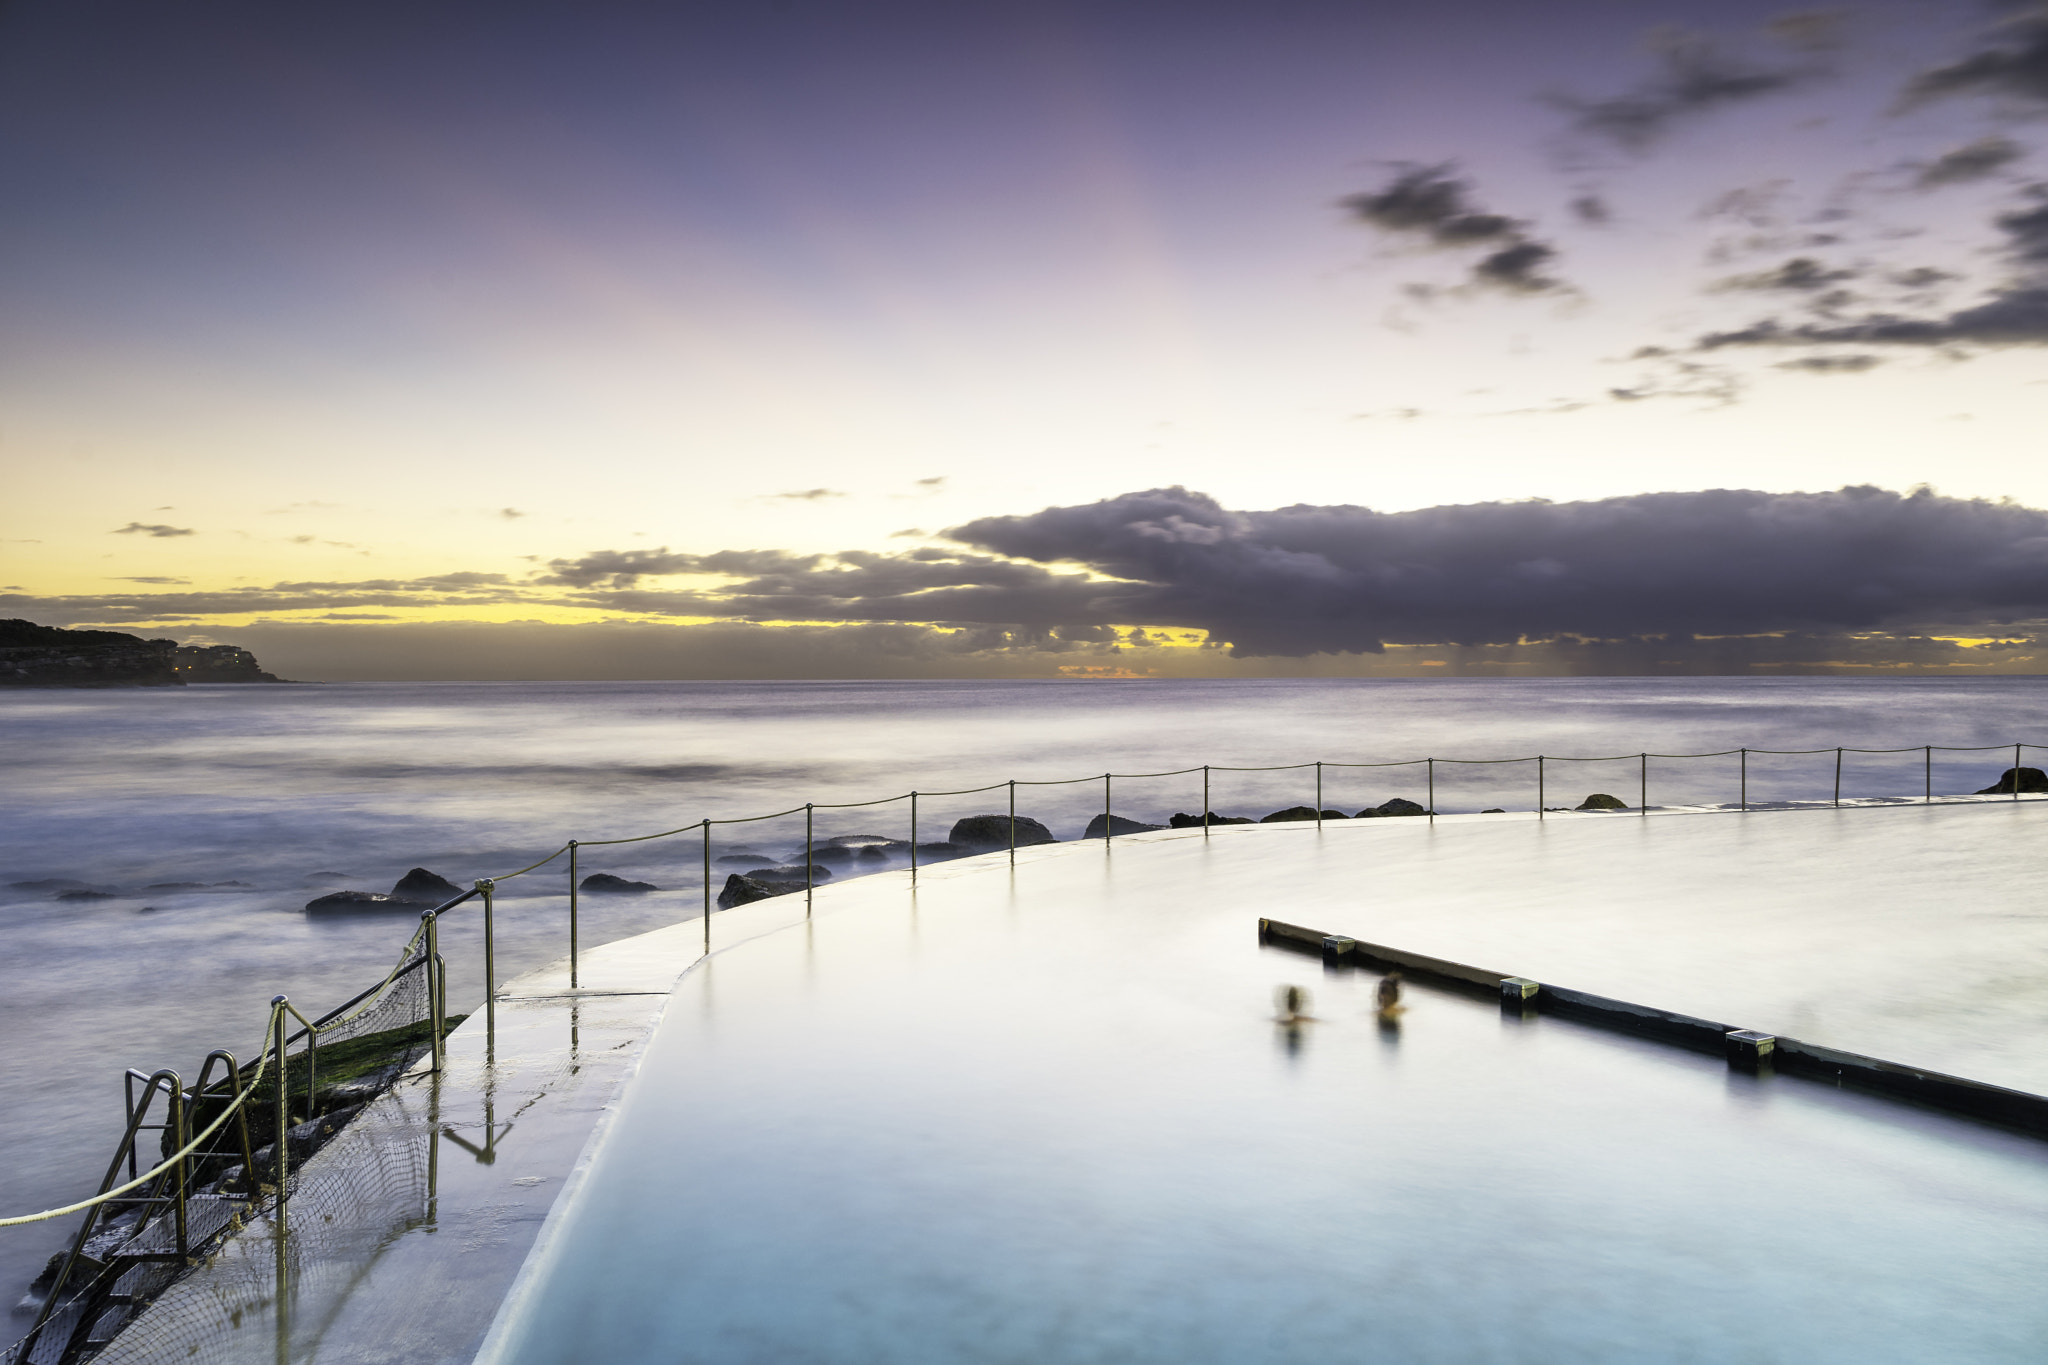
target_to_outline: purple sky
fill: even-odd
[[[1408,669],[1428,625],[1361,645],[1356,604],[1289,638],[1295,664],[1251,643],[1241,617],[1175,582],[1057,621],[995,596],[970,617],[909,598],[783,612],[703,557],[743,550],[949,564],[956,580],[1001,577],[946,529],[1179,484],[1232,509],[1365,506],[1386,514],[1538,497],[1566,503],[1723,488],[1819,493],[1857,483],[2048,506],[2048,465],[2037,458],[2048,312],[2048,205],[2031,165],[2048,91],[2048,20],[2030,6],[1895,3],[1800,11],[1769,5],[1563,0],[1531,4],[233,5],[16,3],[0,12],[0,430],[11,487],[0,516],[0,613],[221,638],[413,640],[469,622],[554,630],[664,626],[678,642],[735,617],[803,629],[769,670],[805,672],[799,638],[885,620],[876,669],[1042,673],[1059,667]],[[1536,611],[1465,639],[1477,599],[1442,604],[1443,645],[1547,658],[1544,642],[1626,617],[1634,639],[1722,620],[1735,635],[1807,631],[1779,662],[1812,667],[1871,633],[1949,640],[1888,661],[1948,667],[1977,639],[2030,638],[2046,579],[1987,598],[1913,596],[1915,615],[1729,616],[1703,580],[1667,614]],[[675,569],[635,582],[636,599],[565,585],[549,565],[659,551]],[[1126,573],[1108,541],[1064,546],[1056,572]],[[1373,561],[1388,522],[1351,518],[1358,537],[1324,566]],[[1541,554],[1584,599],[1595,571],[1556,546]],[[371,672],[402,675],[407,644],[387,645]]]

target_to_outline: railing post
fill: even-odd
[[[708,956],[711,949],[711,851],[710,822],[707,817],[702,823],[702,865],[703,905],[702,912],[704,953]]]
[[[1931,803],[1931,745],[1924,746],[1924,784],[1923,803]]]
[[[1319,831],[1322,823],[1323,792],[1322,787],[1322,761],[1316,761],[1316,787],[1315,792],[1316,824]]]
[[[1015,789],[1016,783],[1014,779],[1008,781],[1009,843],[1009,860],[1013,865],[1016,848],[1015,813]]]
[[[487,1048],[494,1044],[495,1028],[495,983],[493,903],[495,881],[489,878],[476,880],[474,887],[482,894],[484,925],[484,959],[486,983]]]
[[[1647,816],[1647,752],[1639,755],[1640,768],[1639,777],[1639,814]]]
[[[1539,799],[1538,806],[1539,820],[1546,818],[1545,806],[1546,802],[1545,789],[1545,756],[1539,755],[1537,759],[1538,765],[1539,787]]]
[[[918,867],[917,812],[918,793],[914,790],[909,794],[910,810],[910,869],[914,885]]]
[[[1741,810],[1747,811],[1746,782],[1746,770],[1747,752],[1746,747],[1740,750],[1740,783],[1739,802]]]
[[[570,985],[572,990],[578,988],[578,840],[568,840],[569,856],[569,941]]]
[[[189,1255],[188,1224],[188,1182],[189,1158],[181,1156],[174,1165],[171,1175],[175,1201],[175,1236],[177,1252],[181,1258]],[[181,1079],[174,1079],[169,1089],[169,1128],[174,1151],[182,1151],[189,1140],[187,1113],[184,1092]]]
[[[1428,813],[1429,820],[1432,824],[1435,815],[1434,804],[1434,758],[1426,758]]]
[[[1210,765],[1203,765],[1203,783],[1202,794],[1201,819],[1205,840],[1209,837],[1211,821],[1210,816]]]
[[[286,1073],[286,1008],[288,997],[281,994],[273,998],[272,1051],[275,1065],[274,1090],[275,1112],[273,1162],[277,1193],[277,1229],[280,1239],[284,1234],[284,1211],[288,1196],[289,1157],[288,1150],[288,1089]]]
[[[1834,785],[1833,806],[1838,809],[1840,804],[1841,779],[1843,755],[1843,748],[1837,747],[1836,754]]]
[[[422,911],[426,937],[426,962],[422,969],[426,973],[433,1046],[432,1056],[434,1072],[439,1073],[443,1068],[445,1019],[440,974],[441,969],[437,938],[437,913],[432,910]]]
[[[805,807],[806,825],[805,860],[806,918],[811,916],[813,887],[813,803],[807,802]]]
[[[2014,744],[2014,759],[2012,771],[2012,799],[2017,803],[2020,793],[2020,770],[2022,745]]]
[[[1110,824],[1111,820],[1111,774],[1105,772],[1103,776],[1105,796],[1103,837],[1106,845],[1111,836]]]

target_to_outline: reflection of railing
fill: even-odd
[[[1535,814],[1545,819],[1553,763],[1636,763],[1638,814],[1649,813],[1651,761],[1737,758],[1736,809],[1750,810],[1750,757],[1834,755],[1831,804],[1841,806],[1844,756],[1922,753],[1922,802],[1934,803],[1934,754],[2003,752],[2007,746],[1920,746],[1890,749],[1739,749],[1701,753],[1458,759],[1432,757],[1380,762],[1317,761],[1267,766],[1204,765],[1174,770],[1046,780],[1009,780],[972,788],[911,792],[866,801],[806,804],[760,815],[702,820],[656,833],[601,840],[572,840],[516,872],[477,880],[472,888],[426,911],[389,974],[318,1019],[308,1019],[282,994],[272,999],[262,1052],[246,1076],[224,1049],[208,1054],[195,1086],[186,1089],[174,1071],[128,1072],[127,1128],[95,1196],[68,1206],[0,1220],[0,1228],[86,1214],[29,1333],[6,1354],[8,1365],[67,1365],[104,1343],[93,1329],[130,1315],[195,1258],[262,1208],[269,1208],[282,1245],[292,1189],[292,1062],[304,1058],[304,1119],[318,1119],[320,1049],[348,1039],[426,1024],[433,1070],[443,1069],[446,1026],[446,965],[439,951],[439,917],[474,899],[481,902],[486,1040],[495,1038],[495,902],[499,887],[567,857],[569,986],[579,987],[579,862],[582,849],[643,843],[696,833],[701,856],[703,946],[710,953],[713,900],[712,830],[804,815],[805,913],[815,892],[816,814],[907,803],[907,861],[913,880],[920,869],[920,800],[1006,792],[1008,853],[1017,851],[1017,789],[1102,783],[1102,839],[1117,834],[1114,782],[1201,776],[1201,812],[1189,822],[1207,832],[1219,821],[1212,804],[1213,775],[1313,771],[1313,806],[1274,815],[1323,823],[1326,770],[1421,769],[1428,799],[1415,813],[1435,817],[1439,768],[1534,764]],[[249,1110],[267,1073],[273,1131],[269,1163],[249,1143]],[[2020,798],[2024,749],[2048,746],[2013,744],[2011,770],[1990,790]],[[162,1160],[138,1174],[137,1138],[143,1132],[159,1132]],[[103,1258],[86,1256],[97,1233],[132,1216],[133,1222]],[[158,1094],[166,1101],[162,1123],[143,1122]],[[239,1145],[223,1149],[220,1138],[231,1117]],[[213,1104],[221,1110],[195,1135],[195,1118]],[[88,1259],[99,1266],[81,1286],[71,1280]],[[194,1222],[194,1201],[206,1202],[214,1213]],[[242,1162],[239,1180],[222,1171],[237,1154]],[[280,1303],[285,1261],[279,1251]]]

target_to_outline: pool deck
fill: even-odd
[[[1217,827],[1049,845],[981,857],[853,879],[817,889],[815,916],[915,911],[921,894],[1016,914],[1036,896],[1178,898],[1241,911],[1248,938],[1261,915],[1939,1070],[2017,1089],[2048,1092],[2048,901],[2038,892],[2045,802],[2036,799],[1835,811],[1485,816]],[[703,924],[695,919],[582,953],[575,991],[563,961],[502,986],[493,1036],[480,1009],[449,1038],[444,1072],[418,1067],[308,1163],[307,1178],[365,1160],[414,1173],[364,1200],[356,1227],[295,1219],[288,1321],[280,1330],[273,1290],[276,1242],[265,1222],[252,1225],[138,1319],[100,1359],[140,1364],[200,1341],[203,1360],[466,1362],[482,1354],[493,1323],[533,1285],[553,1223],[595,1155],[679,981],[703,961]],[[717,914],[712,923],[714,958],[805,921],[803,897],[791,895]]]

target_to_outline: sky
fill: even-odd
[[[135,0],[12,0],[0,22],[0,615],[253,647],[273,671],[304,677],[1136,677],[1511,673],[2041,671],[2048,632],[2048,463],[2037,455],[2048,384],[2048,10],[2031,4],[1892,0],[1827,8],[1674,0],[920,3],[163,5]]]

